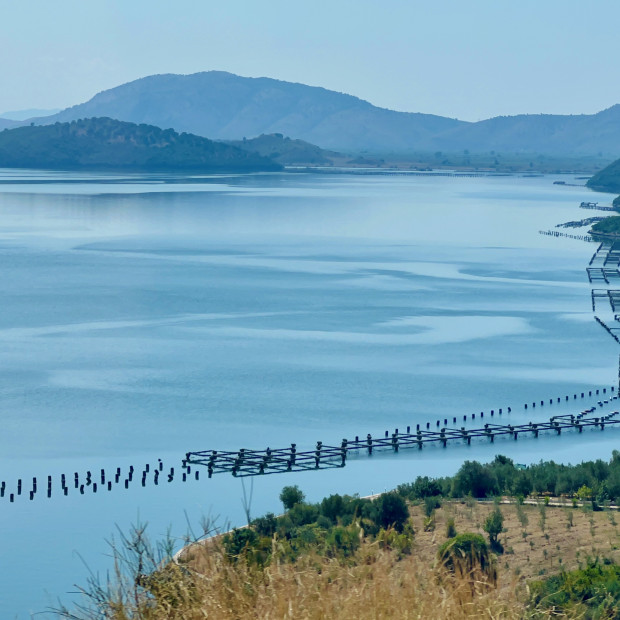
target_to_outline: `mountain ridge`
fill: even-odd
[[[464,152],[533,153],[579,156],[604,155],[614,159],[620,156],[620,103],[594,114],[571,115],[531,114],[500,116],[473,123],[429,114],[396,111],[378,107],[355,96],[315,86],[263,77],[249,78],[222,71],[206,71],[187,75],[167,73],[148,76],[100,92],[86,102],[68,108],[54,115],[31,119],[27,122],[43,124],[104,116],[130,122],[152,124],[219,140],[238,140],[279,133],[317,145],[324,149],[361,153]]]
[[[90,117],[106,116],[137,123],[145,123],[193,133],[214,139],[233,140],[265,134],[281,133],[327,148],[343,148],[356,150],[370,148],[407,148],[411,143],[427,137],[432,133],[453,127],[464,122],[432,115],[384,110],[356,97],[322,88],[267,78],[244,78],[225,72],[209,71],[189,75],[165,74],[144,77],[99,93],[87,102],[73,106],[55,115],[30,120],[36,123],[46,124]]]

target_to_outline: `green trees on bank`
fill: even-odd
[[[243,557],[252,564],[264,565],[270,562],[275,551],[279,560],[295,561],[300,555],[311,551],[329,557],[347,558],[354,554],[364,539],[378,542],[383,547],[396,549],[400,553],[409,553],[414,534],[406,501],[401,495],[395,492],[387,493],[373,499],[334,494],[315,504],[305,502],[304,493],[296,486],[283,487],[280,497],[286,511],[283,515],[277,517],[270,513],[252,521],[247,528],[236,529],[224,536],[223,543],[227,553],[232,559]],[[275,538],[277,545],[272,545]]]
[[[598,172],[589,179],[586,184],[589,188],[600,191],[616,192],[620,192],[620,160],[616,160]]]
[[[304,493],[296,486],[285,486],[279,496],[286,512],[278,518],[270,513],[253,521],[248,528],[233,531],[224,537],[224,545],[231,558],[247,553],[258,564],[269,562],[272,552],[272,538],[276,535],[282,556],[292,560],[311,548],[332,557],[352,555],[363,539],[377,540],[383,544],[406,551],[413,540],[413,529],[410,522],[407,501],[423,503],[429,528],[434,527],[433,513],[444,498],[487,498],[505,495],[521,498],[533,493],[548,496],[568,496],[577,501],[591,502],[594,509],[620,499],[620,452],[614,451],[609,462],[600,460],[571,465],[563,465],[550,461],[527,466],[516,466],[510,458],[498,455],[492,462],[484,464],[474,461],[466,461],[454,476],[434,479],[427,476],[418,477],[412,482],[399,485],[396,490],[373,499],[334,494],[317,503],[306,503]],[[502,553],[499,537],[503,528],[503,515],[497,506],[482,525],[492,550]],[[456,536],[455,528],[449,528],[448,538]]]
[[[591,230],[593,234],[599,234],[616,235],[620,234],[620,216],[612,216],[604,218],[602,221],[597,222],[593,225]]]
[[[516,466],[512,460],[503,456],[497,456],[491,463],[483,464],[476,461],[466,461],[453,477],[432,479],[428,477],[418,477],[414,482],[402,484],[397,487],[397,493],[410,500],[420,500],[430,496],[457,497],[471,496],[477,498],[493,497],[499,495],[526,496],[532,493],[557,496],[576,496],[581,488],[585,487],[591,490],[591,499],[601,505],[606,501],[614,502],[620,500],[620,452],[613,451],[611,461],[596,460],[573,465],[562,465],[551,461],[534,464],[524,468]]]

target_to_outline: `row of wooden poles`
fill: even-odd
[[[365,439],[343,440],[339,446],[325,444],[321,441],[317,441],[315,449],[298,451],[295,443],[286,448],[259,450],[249,450],[243,448],[236,452],[225,452],[211,451],[187,453],[184,462],[205,466],[210,479],[214,473],[231,473],[236,477],[241,477],[320,469],[345,466],[349,453],[366,452],[370,457],[375,450],[389,450],[398,453],[400,448],[409,448],[416,447],[421,450],[425,443],[439,443],[445,448],[448,442],[454,440],[465,440],[469,446],[474,438],[487,438],[493,443],[496,436],[509,435],[516,441],[519,435],[531,433],[534,437],[538,437],[540,432],[553,431],[560,435],[563,429],[576,429],[581,433],[585,427],[598,427],[602,430],[608,425],[619,426],[620,420],[614,419],[620,412],[616,411],[605,416],[585,418],[586,412],[575,415],[552,416],[548,421],[515,425],[509,424],[503,425],[486,423],[483,428],[469,429],[450,429],[443,427],[440,431],[418,430],[414,433],[399,434],[398,428],[390,437],[373,437],[369,433]]]
[[[583,416],[594,411],[595,406],[577,415],[558,415],[545,422],[512,425],[484,424],[484,428],[466,430],[464,426],[459,429],[448,428],[448,418],[444,418],[442,430],[430,430],[431,422],[416,425],[415,432],[408,425],[404,434],[397,429],[391,434],[386,430],[384,436],[374,437],[369,434],[364,438],[357,436],[352,440],[343,439],[341,446],[328,446],[319,441],[314,450],[297,450],[297,443],[285,448],[258,450],[243,448],[235,452],[210,450],[186,453],[183,463],[206,466],[210,478],[214,473],[229,472],[236,476],[255,475],[316,469],[327,467],[344,467],[348,453],[364,449],[370,456],[375,448],[383,449],[389,448],[398,453],[399,447],[414,446],[421,448],[423,443],[439,441],[445,446],[449,439],[465,439],[468,445],[473,437],[488,437],[492,442],[496,434],[512,434],[515,440],[521,432],[531,432],[537,437],[540,430],[553,430],[561,434],[562,428],[579,428],[579,433],[584,426],[599,425],[604,428],[606,417],[579,422]],[[586,391],[547,400],[551,404],[586,398]],[[610,394],[611,399],[616,399],[615,387],[589,390],[587,396],[594,397]],[[542,400],[524,404],[524,409],[534,408],[540,403],[541,408],[547,401]],[[436,420],[436,428],[440,427],[442,420]],[[463,421],[467,421],[470,417],[464,414]],[[452,421],[455,425],[458,417],[452,417]],[[504,409],[500,409],[496,411],[500,416]],[[470,414],[473,421],[478,414]],[[613,418],[618,414],[615,412],[608,417]],[[484,412],[480,412],[479,417],[484,418]],[[491,410],[490,415],[494,415],[496,410]]]
[[[551,230],[544,231],[540,229],[539,234],[548,236],[559,237],[563,237],[583,241],[590,242],[594,242],[598,241],[587,235],[577,235]]]
[[[175,480],[175,468],[171,467],[164,472],[163,460],[159,459],[153,469],[148,462],[140,473],[131,464],[123,476],[122,467],[117,467],[114,473],[110,475],[102,468],[97,475],[88,470],[82,478],[78,472],[74,472],[72,484],[71,477],[61,473],[59,493],[67,497],[70,488],[83,495],[87,492],[96,493],[101,490],[111,491],[116,486],[122,485],[127,490],[131,484],[140,480],[143,488],[151,481],[158,486],[161,479],[171,483]],[[31,489],[27,490],[26,481],[21,478],[17,480],[16,489],[8,494],[6,481],[0,481],[0,498],[8,497],[10,503],[14,502],[17,497],[27,493],[31,502],[39,492],[39,481],[37,477],[32,477]],[[51,499],[54,486],[54,476],[48,474],[45,485],[45,478],[42,479],[42,487],[47,489],[45,495]],[[183,464],[180,471],[182,483],[191,479],[192,470],[190,464]],[[195,469],[193,479],[196,480],[200,478],[199,470]]]
[[[561,403],[562,401],[567,402],[571,400],[570,394],[563,397],[550,398],[547,403],[552,406],[554,402]],[[594,389],[587,392],[588,397],[596,396],[602,394],[607,395],[607,388]],[[524,409],[532,408],[536,408],[538,402],[541,407],[545,405],[545,399],[524,404]],[[586,392],[581,392],[572,394],[572,400],[582,399],[586,397]],[[463,415],[463,421],[475,420],[478,414],[474,413],[469,415]],[[497,411],[498,416],[503,414],[503,407],[497,410],[493,409],[486,415],[494,416]],[[443,418],[443,425],[447,426],[449,422],[449,418]],[[436,420],[436,427],[441,427],[442,419]],[[481,411],[478,416],[483,419],[486,412]],[[452,423],[457,424],[457,417],[452,416]],[[509,405],[505,411],[510,414],[512,409]],[[430,429],[431,423],[426,421],[426,429]],[[410,433],[411,427],[407,425],[406,432]],[[416,430],[420,430],[421,424],[416,424]],[[389,431],[385,430],[385,437],[389,437]],[[610,389],[611,394],[615,392],[613,385]],[[360,438],[356,436],[356,441]],[[398,434],[398,429],[395,430]]]
[[[124,473],[122,467],[118,467],[109,475],[103,467],[96,476],[90,469],[82,478],[78,472],[74,472],[72,477],[64,474],[60,475],[60,485],[59,492],[66,497],[71,488],[83,495],[87,492],[94,493],[105,490],[110,491],[116,486],[122,486],[126,489],[139,480],[143,488],[150,480],[155,486],[165,479],[170,484],[175,478],[175,467],[164,470],[164,462],[159,458],[154,468],[147,462],[140,472],[131,464]],[[21,478],[17,480],[16,488],[12,492],[8,492],[6,481],[0,482],[0,498],[8,497],[10,502],[14,502],[17,497],[28,494],[31,501],[39,494],[43,494],[50,498],[55,487],[54,478],[51,474],[41,480],[42,491],[46,489],[44,493],[39,492],[39,478],[33,477],[29,490],[25,480]],[[191,459],[186,457],[180,469],[181,479],[184,483],[192,477]],[[587,391],[589,397],[608,394],[608,387]],[[549,405],[571,400],[570,394],[563,397],[552,398],[548,400]],[[546,401],[542,400],[524,404],[524,409],[545,405]],[[586,397],[586,391],[572,394],[572,401]],[[478,414],[474,413],[469,415],[463,415],[463,421],[476,420]],[[504,408],[490,410],[487,415],[503,414]],[[193,472],[193,480],[199,480],[200,474],[196,468]],[[351,444],[359,444],[361,439],[357,435]],[[411,426],[406,426],[406,435],[411,434]],[[400,430],[396,429],[392,436],[398,438]],[[416,424],[416,432],[420,432],[422,424]],[[485,411],[480,411],[479,418],[485,418]],[[444,417],[443,424],[447,427],[449,419]],[[436,420],[436,428],[441,425],[442,419]],[[426,429],[430,429],[432,422],[426,422]],[[507,407],[505,412],[510,413],[513,408]],[[389,438],[390,434],[386,429],[385,438]],[[457,423],[456,415],[452,420],[453,424]],[[368,442],[370,435],[361,442]],[[609,392],[614,393],[615,388],[611,387]],[[612,398],[618,398],[615,394]]]

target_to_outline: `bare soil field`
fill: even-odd
[[[505,553],[498,555],[497,564],[500,588],[514,583],[516,577],[519,581],[542,578],[566,570],[577,569],[590,558],[610,558],[620,563],[620,514],[614,510],[604,510],[595,512],[590,509],[545,505],[542,500],[538,505],[499,504],[504,518],[504,532],[498,537]],[[447,520],[453,517],[457,533],[476,532],[485,535],[483,528],[486,517],[494,508],[493,502],[464,502],[452,501],[443,503],[442,507],[435,510],[435,531],[424,531],[425,514],[423,505],[413,506],[411,511],[415,531],[414,554],[430,564],[434,562],[439,547],[446,539]]]

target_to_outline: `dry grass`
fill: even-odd
[[[293,564],[275,561],[265,569],[248,566],[243,560],[233,564],[227,559],[218,538],[190,547],[178,564],[172,563],[152,576],[136,580],[135,572],[119,569],[117,587],[105,594],[104,615],[64,616],[79,618],[105,618],[111,620],[195,620],[209,618],[225,620],[292,619],[298,620],[341,619],[451,619],[478,618],[495,619],[556,618],[562,616],[529,610],[527,580],[578,566],[579,562],[596,555],[620,559],[615,515],[603,512],[592,513],[573,508],[572,515],[564,508],[546,507],[543,525],[539,506],[501,505],[506,532],[499,537],[506,552],[497,559],[498,581],[497,588],[469,578],[450,578],[436,562],[437,549],[446,539],[446,521],[453,518],[458,532],[481,532],[486,515],[494,508],[493,504],[448,502],[434,512],[435,531],[424,531],[424,508],[416,505],[411,511],[416,535],[412,553],[399,559],[394,552],[380,548],[378,543],[363,542],[355,557],[345,562],[308,554]],[[273,539],[273,558],[279,557],[278,541]]]
[[[414,553],[399,561],[391,552],[380,550],[375,544],[363,544],[354,564],[344,565],[334,560],[307,557],[295,564],[275,564],[260,573],[243,565],[231,566],[223,558],[218,549],[198,549],[190,562],[202,576],[196,586],[196,607],[192,610],[186,609],[178,616],[173,609],[161,609],[159,614],[148,618],[185,618],[192,620],[200,618],[245,619],[309,619],[353,618],[366,619],[399,618],[406,619],[523,618],[525,613],[520,597],[513,596],[508,600],[496,590],[480,582],[472,584],[467,580],[453,581],[446,579],[439,567],[430,566]]]

